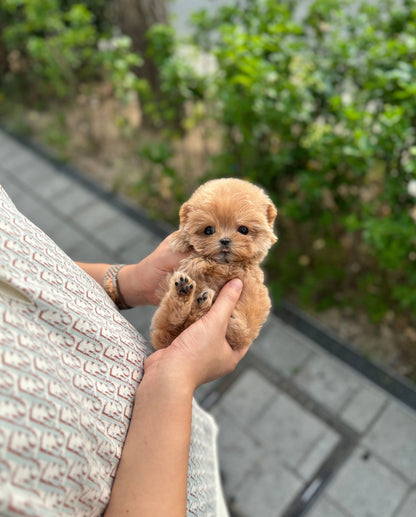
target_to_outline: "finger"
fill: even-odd
[[[207,314],[207,317],[216,319],[226,325],[240,297],[243,286],[242,280],[235,278],[227,283],[222,289],[212,307]]]

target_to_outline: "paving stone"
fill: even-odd
[[[6,133],[1,131],[1,143],[0,145],[13,154],[17,154],[26,153],[31,151],[28,147],[22,144],[16,139],[10,136]]]
[[[308,517],[350,517],[350,514],[346,514],[340,509],[335,506],[335,504],[324,497],[320,497],[317,501],[313,506],[311,510],[307,514]]]
[[[261,462],[259,462],[256,469],[248,474],[237,491],[235,497],[235,505],[238,511],[246,517],[252,517],[256,516],[269,517],[280,515],[295,497],[302,487],[302,482],[291,472],[283,467],[278,457],[272,454],[268,454]]]
[[[1,158],[1,162],[3,167],[8,171],[13,172],[21,170],[35,160],[36,156],[31,151],[24,147],[17,144],[13,146],[13,150],[8,149]]]
[[[251,350],[254,354],[262,359],[279,372],[289,377],[298,370],[305,361],[312,353],[311,349],[307,347],[302,339],[298,339],[297,332],[288,327],[272,315],[265,324]]]
[[[64,223],[47,205],[40,200],[31,196],[29,193],[24,192],[17,199],[15,205],[23,214],[37,226],[50,236],[61,228]]]
[[[416,511],[416,489],[414,489],[414,490],[410,492],[406,498],[403,505],[400,507],[399,511],[395,517],[415,517]]]
[[[66,221],[62,221],[60,225],[55,227],[48,231],[48,234],[62,249],[64,251],[71,256],[70,254],[87,239],[87,236],[75,228]]]
[[[0,164],[3,165],[3,164],[7,158],[8,157],[13,154],[13,149],[8,145],[3,143],[3,141],[1,141],[0,144]],[[6,172],[9,172],[7,168],[4,169],[8,171]]]
[[[128,263],[134,263],[138,262],[143,259],[155,250],[155,249],[160,243],[162,239],[156,236],[155,236],[150,239],[143,237],[143,240],[140,240],[134,243],[129,247],[121,251],[120,254],[123,259],[123,262]]]
[[[45,185],[55,179],[57,175],[56,169],[48,163],[35,158],[23,162],[20,164],[16,163],[12,166],[5,165],[20,183],[21,183],[32,190],[36,191],[40,189],[40,187]]]
[[[57,227],[59,223],[55,215],[43,203],[26,192],[22,192],[20,196],[14,201],[16,206],[20,212],[46,233],[50,235],[53,229]]]
[[[71,216],[76,214],[85,207],[90,206],[99,201],[99,197],[88,190],[78,185],[72,181],[72,185],[66,190],[50,200],[51,204],[62,214],[66,216]]]
[[[323,353],[319,353],[306,363],[294,379],[297,384],[316,400],[335,412],[340,411],[353,395],[361,386],[359,377],[350,369],[339,361]]]
[[[42,208],[42,206],[39,201],[34,199],[31,195],[24,191],[22,191],[20,196],[16,199],[12,199],[17,209],[24,215],[29,219],[33,221],[33,217],[35,217],[38,210]]]
[[[251,436],[256,436],[267,449],[276,452],[284,462],[294,468],[298,465],[301,460],[328,428],[329,427],[316,417],[307,411],[296,402],[283,393],[268,407],[268,408],[260,418],[251,426],[250,430]]]
[[[122,312],[123,316],[141,333],[144,338],[150,342],[150,326],[153,315],[156,310],[156,307],[150,306],[140,306],[132,309],[126,310]]]
[[[44,158],[33,151],[29,151],[30,160],[29,165],[24,168],[31,172],[37,172],[41,173],[46,171],[46,172],[49,177],[56,176],[63,176],[63,175],[52,162]]]
[[[218,393],[213,393],[218,387],[221,383],[223,379],[217,379],[217,380],[204,384],[198,387],[194,393],[196,400],[200,403],[205,402],[206,397],[209,397],[208,403],[210,404],[208,409],[212,410],[211,405],[216,403],[219,397]]]
[[[249,427],[264,411],[279,394],[279,392],[275,386],[263,378],[261,374],[254,370],[250,369],[242,374],[221,399],[218,406],[229,413],[242,426]]]
[[[34,183],[32,189],[41,197],[45,200],[45,202],[51,203],[51,201],[54,197],[59,196],[60,193],[66,192],[70,190],[73,184],[73,182],[63,175],[55,173],[52,178],[47,178],[44,176],[41,180]]]
[[[4,169],[3,170],[0,165],[0,183],[3,187],[6,192],[13,202],[16,204],[17,199],[25,193],[22,189]]]
[[[263,457],[266,451],[257,442],[241,429],[240,425],[232,419],[232,417],[216,406],[212,413],[219,427],[218,444],[218,451],[220,468],[224,475],[224,489],[227,494],[232,495],[248,474]]]
[[[7,135],[7,134],[2,131],[0,131],[0,148],[3,146],[7,145],[9,143],[13,142]]]
[[[83,229],[90,232],[94,232],[99,229],[111,224],[113,222],[119,217],[119,211],[115,209],[107,203],[103,201],[98,201],[89,205],[72,216],[72,220],[74,221]]]
[[[350,513],[355,517],[392,517],[407,491],[409,487],[405,481],[373,455],[368,456],[365,450],[360,447],[355,450],[353,454],[342,468],[327,490],[330,497],[338,503],[341,508]]]
[[[64,224],[58,217],[45,206],[41,206],[38,210],[29,217],[26,212],[25,214],[33,223],[43,230],[46,234],[50,236],[59,231],[59,230]]]
[[[307,452],[305,456],[301,459],[295,469],[304,480],[310,480],[322,464],[330,455],[339,442],[341,437],[337,432],[329,428],[324,431],[317,441]]]
[[[4,132],[0,130],[0,157],[5,154],[9,152],[13,152],[15,147],[15,140],[7,136]]]
[[[355,430],[362,433],[366,430],[386,402],[387,398],[384,392],[374,388],[369,385],[364,385],[353,397],[341,414],[342,419]]]
[[[117,262],[116,257],[110,253],[106,253],[102,248],[95,243],[88,239],[83,239],[77,244],[66,252],[73,260],[83,262],[109,262],[107,263]]]
[[[0,162],[4,170],[9,174],[16,174],[21,170],[23,166],[28,164],[30,162],[29,158],[25,155],[21,155],[17,156],[16,153],[11,152],[9,149],[7,149],[0,153]]]
[[[416,414],[403,406],[397,404],[390,404],[381,415],[363,441],[367,447],[374,451],[398,470],[410,481],[415,482],[416,478]]]
[[[105,226],[95,232],[95,237],[103,242],[112,249],[117,252],[122,252],[123,249],[129,248],[136,243],[141,243],[144,241],[149,241],[153,236],[148,232],[123,214],[119,213],[119,216],[108,225]]]

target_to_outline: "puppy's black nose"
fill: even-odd
[[[231,243],[231,239],[227,238],[222,238],[221,240],[220,238],[220,243],[225,246],[229,245]]]

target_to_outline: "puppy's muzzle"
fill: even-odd
[[[219,255],[218,258],[220,262],[226,262],[226,263],[230,262],[231,258],[231,251],[230,246],[231,242],[232,242],[230,238],[224,237],[219,240],[220,247],[219,251]]]
[[[227,247],[231,243],[231,239],[227,238],[222,238],[221,240],[220,238],[220,243],[223,247]]]

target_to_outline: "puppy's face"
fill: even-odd
[[[201,186],[188,201],[182,207],[180,213],[181,224],[179,233],[183,242],[192,247],[199,255],[220,263],[245,262],[251,261],[260,262],[265,256],[269,248],[277,239],[273,232],[273,225],[277,211],[270,199],[261,189],[245,181],[236,179],[222,179],[211,181]]]

